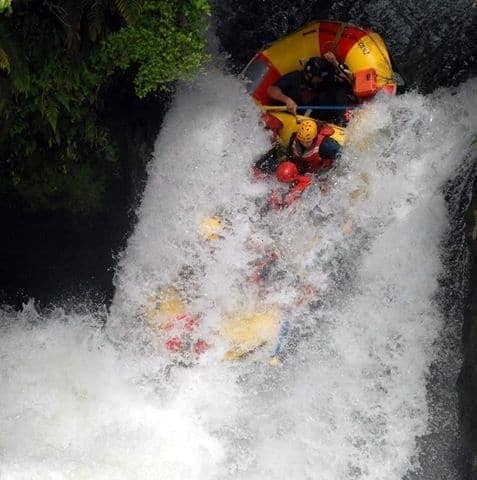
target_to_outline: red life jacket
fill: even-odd
[[[323,168],[328,168],[332,165],[328,159],[322,159],[319,154],[319,149],[321,144],[325,138],[330,136],[334,133],[334,129],[328,125],[324,125],[319,131],[311,146],[307,149],[299,142],[296,135],[293,139],[290,150],[291,155],[296,162],[304,162],[306,167],[306,172],[312,173]]]

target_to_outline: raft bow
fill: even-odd
[[[348,23],[333,21],[313,21],[296,31],[268,45],[256,54],[242,72],[247,82],[248,91],[259,108],[265,110],[264,117],[266,126],[276,133],[283,144],[287,145],[290,137],[297,129],[301,119],[283,111],[266,110],[274,102],[267,96],[267,88],[284,75],[296,70],[302,70],[307,60],[314,56],[322,56],[328,52],[333,52],[339,62],[345,63],[354,74],[353,91],[359,102],[369,101],[380,91],[393,95],[397,93],[397,82],[392,66],[391,59],[384,41],[378,33]],[[332,125],[336,132],[332,137],[342,145],[344,141],[344,132],[342,128]]]

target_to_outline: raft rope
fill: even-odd
[[[378,43],[371,35],[367,34],[367,36],[371,42],[375,45],[377,49],[380,53],[382,57],[386,62],[391,72],[395,72],[394,71],[390,58],[389,54],[387,55],[384,53]],[[330,50],[335,53],[336,48],[341,39],[343,33],[346,27],[351,24],[346,23],[342,23],[337,31],[336,35]],[[392,82],[396,83],[396,80],[393,78],[389,78],[381,75],[377,75],[377,77],[388,82]]]
[[[395,70],[394,69],[390,58],[390,54],[385,54],[382,50],[377,42],[369,35],[368,36],[368,37],[374,44],[380,53],[381,55],[388,65],[389,69],[394,73],[398,73],[393,71]],[[395,78],[390,78],[380,75],[377,74],[377,77],[388,82],[391,82],[398,83]]]
[[[330,48],[330,52],[336,53],[336,49],[346,28],[348,27],[361,28],[351,23],[345,22],[339,22],[340,24]],[[367,36],[371,42],[373,42],[383,58],[386,62],[393,73],[398,73],[394,71],[390,57],[390,55],[385,55],[377,42],[367,33]],[[319,23],[316,27],[311,30],[302,33],[303,36],[311,34],[316,32],[317,36],[319,33]],[[388,82],[399,83],[395,78],[391,78],[385,77],[381,75],[377,75],[377,77]],[[300,60],[299,62],[303,67],[304,61]]]
[[[348,24],[346,23],[341,23],[341,24],[336,33],[335,38],[332,44],[330,51],[331,51],[334,53],[344,31]]]

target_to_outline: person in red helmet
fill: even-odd
[[[278,167],[276,171],[276,176],[279,181],[285,183],[291,183],[298,179],[299,175],[297,165],[290,161],[283,161]]]
[[[260,178],[264,174],[271,174],[275,172],[278,166],[285,158],[296,163],[300,173],[315,173],[321,170],[326,170],[333,166],[341,151],[341,145],[330,136],[335,132],[332,127],[319,121],[307,118],[301,122],[298,131],[291,136],[288,146],[285,148],[278,142],[267,152],[256,161],[253,169],[255,176]]]
[[[283,161],[278,167],[276,171],[276,177],[279,182],[283,183],[287,183],[291,185],[289,190],[282,198],[275,192],[272,193],[269,199],[269,206],[274,209],[283,208],[290,205],[298,200],[303,192],[312,182],[312,181],[309,175],[301,175],[298,170],[296,164],[290,161]]]
[[[331,136],[334,132],[333,128],[325,124],[318,124],[314,119],[305,119],[301,123],[297,132],[291,137],[285,158],[280,158],[276,153],[274,158],[265,156],[255,164],[255,170],[267,173],[275,171],[277,179],[281,182],[291,184],[291,188],[284,198],[280,198],[276,193],[272,193],[268,204],[273,208],[284,207],[293,203],[299,198],[304,190],[312,183],[311,174],[321,173],[328,170],[334,165],[342,147]]]

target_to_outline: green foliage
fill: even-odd
[[[7,12],[7,13],[11,13],[12,12],[12,8],[11,5],[12,1],[10,0],[0,0],[0,13]]]
[[[117,150],[102,120],[102,96],[108,87],[110,78],[119,71],[123,71],[125,83],[132,77],[138,97],[169,89],[175,80],[190,78],[206,59],[204,34],[209,6],[206,0],[99,0],[65,1],[61,7],[45,2],[25,0],[16,4],[12,15],[0,17],[0,67],[5,73],[0,73],[0,191],[17,197],[35,208],[65,209],[84,213],[98,207],[109,179],[119,171]]]
[[[0,70],[4,70],[8,72],[10,72],[10,63],[9,58],[6,52],[0,46]]]
[[[145,1],[143,13],[136,25],[124,28],[108,37],[102,53],[107,60],[108,65],[116,65],[123,69],[136,65],[137,73],[134,81],[137,94],[140,98],[158,89],[167,90],[171,83],[179,79],[191,78],[205,59],[203,33],[205,29],[205,16],[210,13],[207,2],[200,0],[192,0],[188,3],[176,3],[169,0]]]
[[[115,0],[114,2],[118,11],[120,12],[121,16],[125,19],[128,24],[134,24],[138,19],[142,11],[144,4],[144,0]]]

